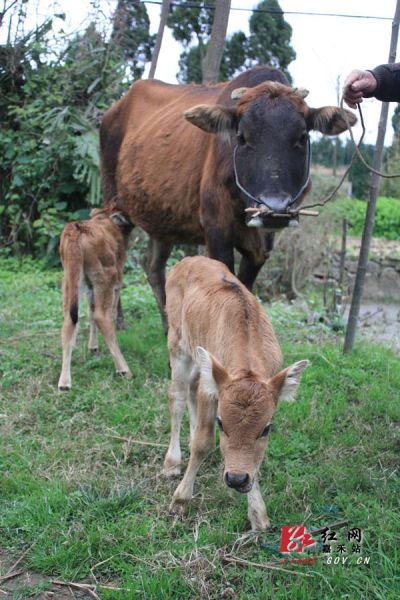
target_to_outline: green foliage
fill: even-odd
[[[248,39],[248,56],[250,60],[256,64],[261,64],[266,63],[273,67],[282,69],[288,77],[290,76],[287,70],[288,65],[296,58],[296,54],[290,44],[292,32],[292,28],[285,20],[279,4],[277,0],[264,0],[257,5],[256,9],[261,10],[270,11],[272,12],[254,12],[250,18],[250,35]]]
[[[290,26],[285,20],[277,0],[264,0],[256,6],[256,11],[252,13],[249,22],[250,33],[248,37],[241,30],[228,37],[220,69],[220,81],[233,77],[238,72],[259,64],[269,64],[274,67],[282,69],[290,80],[290,75],[287,68],[296,55],[290,44],[292,30]],[[180,58],[178,79],[185,83],[189,82],[202,83],[202,63],[211,31],[213,10],[206,8],[189,8],[185,6],[186,2],[181,6],[172,6],[168,24],[172,28],[174,37],[184,45],[185,49]],[[194,40],[198,41],[197,45],[190,47]],[[214,6],[212,2],[207,3],[207,7]]]
[[[119,1],[110,42],[105,33],[99,31],[92,22],[83,33],[53,41],[51,36],[53,25],[50,19],[28,35],[0,47],[0,206],[1,253],[33,252],[37,256],[47,255],[49,263],[58,262],[56,250],[60,233],[67,221],[87,217],[91,205],[102,205],[99,166],[98,127],[102,113],[126,90],[129,84],[126,78],[127,68],[136,76],[140,76],[150,52],[152,40],[148,33],[149,23],[145,7],[141,2],[128,3]],[[135,25],[134,31],[126,31]]]
[[[140,78],[143,72],[145,61],[151,61],[151,53],[154,45],[155,37],[149,35],[150,22],[145,5],[141,0],[118,0],[116,10],[113,19],[113,28],[110,40],[110,50],[118,61],[122,63],[129,68],[131,75],[134,79]]]
[[[115,377],[111,359],[103,344],[95,357],[86,350],[88,322],[82,309],[81,330],[73,357],[74,388],[62,396],[56,388],[61,356],[59,337],[61,322],[60,272],[39,270],[33,261],[13,261],[0,261],[0,439],[0,522],[2,558],[7,555],[11,566],[24,552],[24,561],[20,565],[53,580],[96,582],[114,589],[96,588],[101,599],[179,599],[236,597],[241,600],[360,598],[398,599],[398,573],[396,546],[398,534],[398,481],[394,472],[398,463],[398,438],[395,425],[400,420],[398,396],[400,377],[397,357],[387,349],[362,342],[348,357],[341,354],[342,338],[304,321],[304,312],[277,303],[267,308],[282,346],[286,365],[307,357],[312,363],[304,375],[296,403],[279,405],[261,473],[261,487],[274,530],[244,537],[247,527],[247,503],[244,495],[230,494],[222,482],[219,449],[204,461],[195,484],[195,494],[188,516],[182,521],[168,515],[168,506],[178,480],[167,481],[159,475],[169,437],[167,348],[155,302],[148,287],[128,273],[129,284],[122,292],[130,330],[119,333],[121,347],[136,377],[129,381]],[[345,540],[348,527],[363,528],[362,556],[370,556],[370,566],[358,566],[351,551],[346,565],[328,565],[319,545],[316,565],[280,564],[279,541],[281,526],[306,522],[309,532],[343,520],[349,525],[337,530],[338,538]],[[227,554],[255,563],[246,567],[229,563]],[[182,447],[186,465],[188,422],[184,420]],[[31,590],[13,593],[20,598],[37,597]],[[11,581],[3,580],[1,588],[7,591]]]
[[[377,201],[377,207],[374,230],[374,237],[383,238],[390,240],[400,240],[400,230],[399,226],[400,220],[400,200],[393,198],[379,197]],[[359,236],[362,234],[367,206],[366,201],[347,199],[342,199],[332,205],[332,209],[339,215],[348,219],[350,226],[349,231],[351,235]]]

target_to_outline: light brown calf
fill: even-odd
[[[130,371],[118,345],[115,328],[115,317],[122,281],[128,238],[133,226],[127,218],[111,204],[105,209],[96,209],[89,220],[72,222],[66,225],[61,237],[60,246],[60,253],[64,271],[63,290],[64,312],[64,322],[62,330],[62,346],[63,350],[62,369],[58,384],[59,391],[65,391],[71,389],[71,357],[77,334],[79,303],[82,293],[86,288],[89,305],[90,333],[88,346],[90,351],[98,351],[97,328],[100,330],[111,353],[117,372],[129,377]]]
[[[269,430],[279,400],[293,400],[304,368],[309,361],[303,360],[281,371],[282,355],[269,320],[254,297],[223,263],[204,257],[191,257],[183,260],[170,271],[166,287],[167,302],[166,307],[169,325],[168,340],[172,377],[170,389],[171,441],[164,462],[164,475],[179,475],[181,466],[180,427],[186,402],[188,404],[190,420],[190,460],[183,479],[174,493],[170,507],[171,512],[183,515],[192,496],[195,477],[202,461],[215,444],[215,420],[220,428],[220,445],[224,460],[224,480],[228,486],[248,495],[248,514],[253,530],[262,530],[270,526],[258,482],[258,473],[266,449]]]

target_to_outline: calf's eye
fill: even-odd
[[[260,437],[264,437],[263,438],[267,437],[269,433],[271,428],[271,424],[270,424],[266,426],[263,431]]]
[[[222,432],[224,431],[223,428],[222,422],[220,417],[218,416],[217,415],[216,419],[218,426],[219,430]]]

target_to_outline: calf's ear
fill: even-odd
[[[197,353],[197,362],[200,371],[202,384],[205,392],[211,395],[218,395],[218,388],[229,380],[229,376],[227,372],[217,359],[202,347],[198,346],[196,349]]]
[[[127,217],[121,212],[118,211],[111,214],[110,218],[115,224],[121,227],[125,227],[126,226],[131,225],[131,223]]]
[[[186,120],[208,133],[228,133],[236,128],[236,113],[234,109],[220,105],[197,105],[185,111],[184,116]]]
[[[356,124],[357,120],[356,116],[348,110],[333,106],[317,108],[309,108],[309,114],[307,118],[307,126],[309,130],[315,130],[327,135],[337,135],[347,130],[348,128],[347,121],[350,127]]]
[[[278,400],[291,402],[294,401],[300,382],[303,371],[310,364],[308,360],[302,360],[285,369],[272,378],[269,383],[274,389]]]

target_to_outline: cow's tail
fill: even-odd
[[[80,294],[83,276],[83,252],[78,239],[68,240],[63,255],[64,279],[63,284],[64,314],[68,313],[73,325],[77,325],[79,316],[79,308]]]

